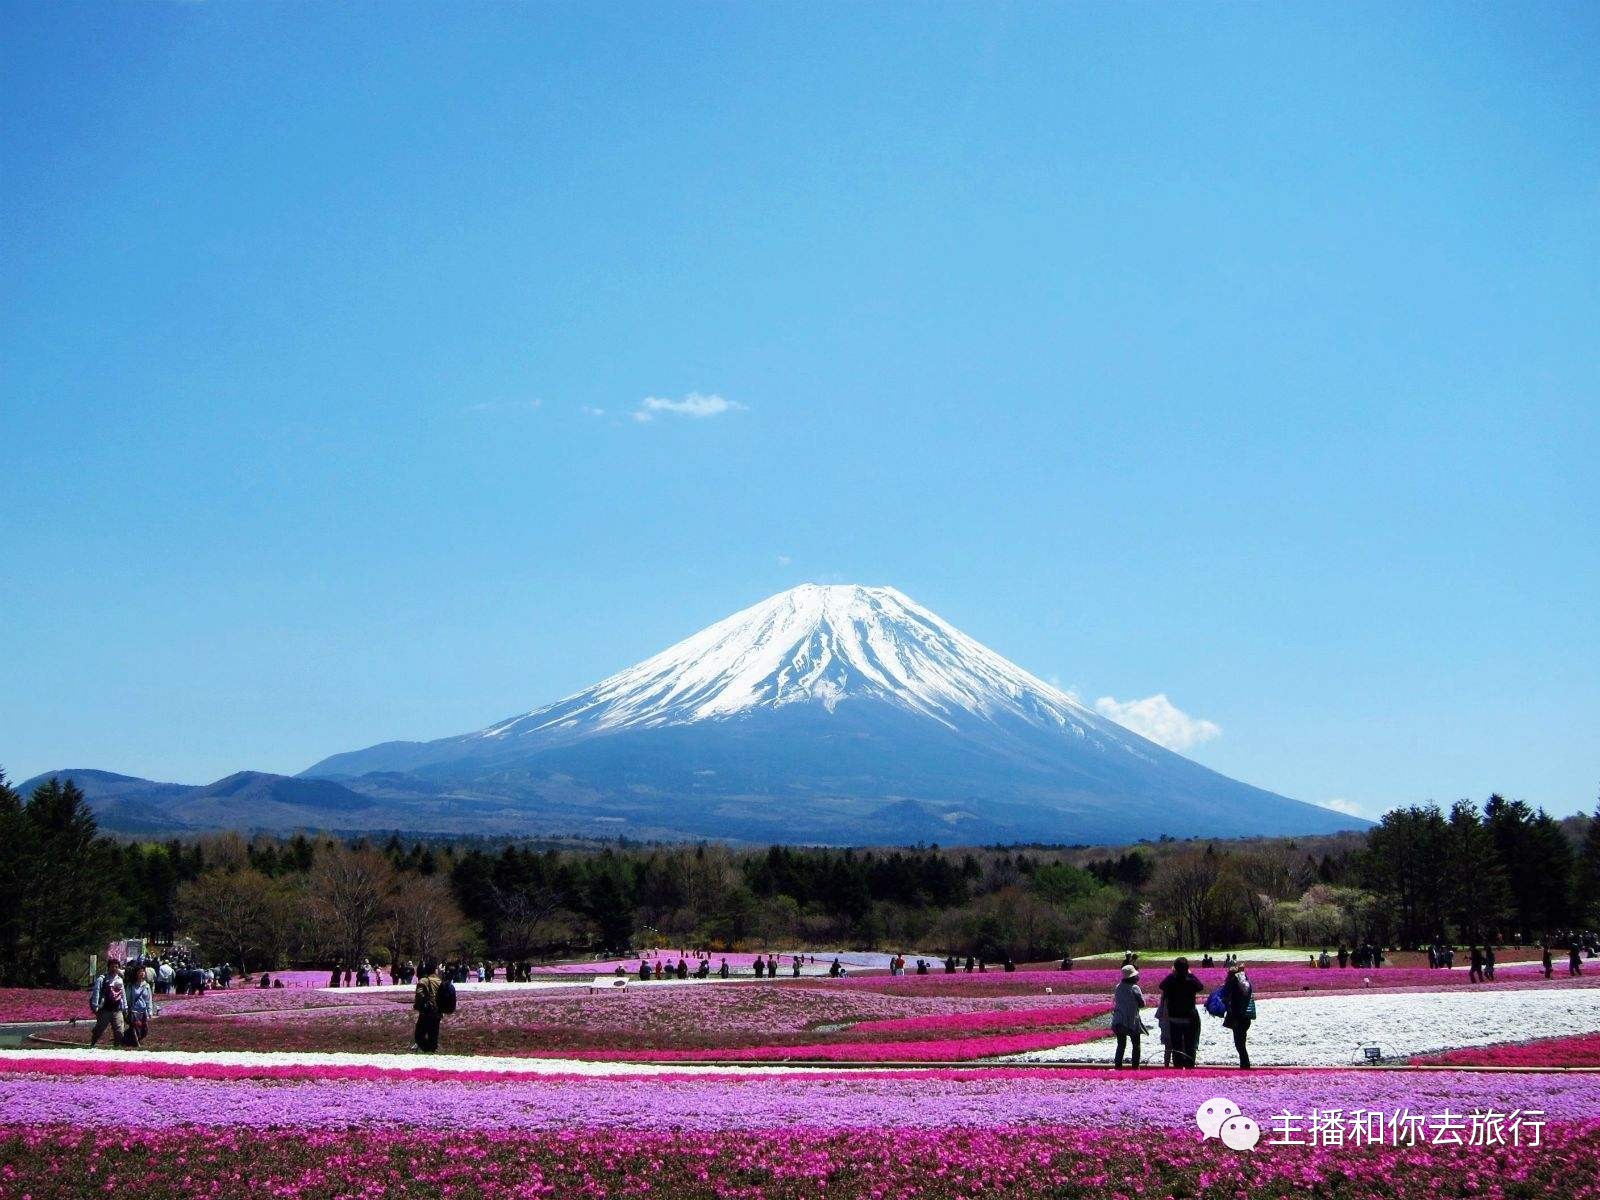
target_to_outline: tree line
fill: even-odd
[[[74,982],[88,953],[116,935],[190,941],[205,959],[247,969],[461,956],[518,961],[664,945],[775,949],[787,947],[901,949],[1033,962],[1105,949],[1373,942],[1408,949],[1436,939],[1530,942],[1573,926],[1600,926],[1600,819],[1553,819],[1517,800],[1395,809],[1371,832],[1318,838],[1144,843],[1123,848],[1035,847],[840,849],[776,846],[757,850],[717,844],[546,843],[460,839],[205,836],[160,841],[103,836],[80,790],[69,780],[49,779],[24,800],[0,777],[0,983]]]

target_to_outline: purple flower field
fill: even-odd
[[[657,1075],[617,1077],[520,1077],[510,1080],[373,1078],[292,1080],[140,1078],[134,1091],[139,1124],[152,1128],[184,1125],[330,1128],[403,1126],[434,1129],[556,1130],[576,1126],[709,1131],[787,1126],[819,1129],[993,1127],[1045,1122],[1091,1127],[1156,1125],[1193,1131],[1196,1107],[1213,1096],[1227,1095],[1264,1125],[1273,1112],[1332,1108],[1419,1112],[1539,1109],[1551,1120],[1600,1121],[1600,1075],[1389,1071],[1358,1069],[1349,1071],[1224,1073],[1005,1071],[806,1072],[802,1074],[687,1076],[664,1069]],[[52,1123],[124,1106],[131,1093],[127,1076],[30,1073],[0,1074],[0,1109],[11,1123]]]

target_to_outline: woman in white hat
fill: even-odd
[[[1119,1069],[1123,1067],[1125,1047],[1130,1038],[1132,1043],[1131,1069],[1138,1069],[1140,1062],[1140,1044],[1144,1026],[1140,1016],[1144,1001],[1142,990],[1138,987],[1139,972],[1135,966],[1128,964],[1121,968],[1122,977],[1116,986],[1113,997],[1112,1029],[1116,1038],[1116,1046],[1114,1066]]]

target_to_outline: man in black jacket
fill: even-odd
[[[1183,956],[1175,960],[1173,971],[1160,982],[1159,987],[1164,999],[1174,1066],[1181,1068],[1194,1068],[1201,1024],[1195,999],[1204,991],[1204,986],[1189,970],[1188,960]]]

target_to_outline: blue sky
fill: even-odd
[[[1079,693],[1165,722],[1208,766],[1301,799],[1383,808],[1502,791],[1564,813],[1594,806],[1600,774],[1600,10],[1593,6],[558,6],[6,5],[0,52],[0,434],[12,467],[0,480],[0,759],[14,779],[66,765],[201,782],[243,767],[292,772],[335,750],[466,731],[570,692],[768,594],[807,580],[892,584],[1022,665]]]

